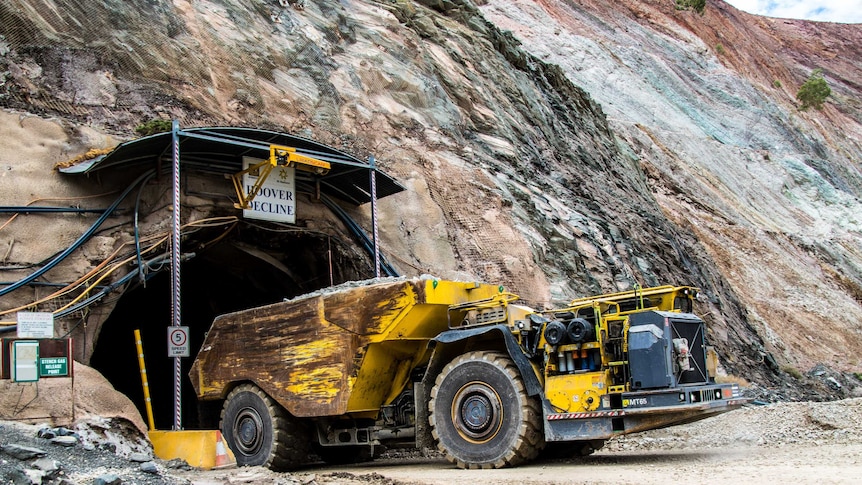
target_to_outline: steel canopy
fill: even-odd
[[[235,127],[199,127],[179,130],[181,163],[184,170],[207,173],[232,174],[242,170],[242,157],[246,156],[263,159],[268,158],[270,145],[295,147],[298,153],[329,162],[332,168],[324,176],[297,172],[297,182],[309,182],[318,184],[322,193],[355,205],[371,202],[370,170],[377,171],[376,190],[378,199],[406,190],[403,186],[394,179],[380,170],[371,162],[362,160],[329,146],[291,134],[258,129]],[[69,167],[59,168],[62,173],[89,173],[114,167],[131,168],[169,168],[172,155],[172,132],[163,132],[123,143],[107,154]]]

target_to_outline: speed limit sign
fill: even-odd
[[[190,357],[190,347],[188,335],[189,327],[185,326],[172,326],[168,328],[168,357]]]

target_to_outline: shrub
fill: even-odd
[[[779,80],[774,80],[773,82],[773,86],[776,88],[781,88],[782,84]]]
[[[794,367],[790,366],[784,366],[781,370],[792,377],[798,380],[803,378],[802,374],[799,370]]]
[[[801,103],[799,109],[803,111],[811,107],[818,109],[822,109],[823,104],[827,97],[831,94],[831,90],[822,75],[822,69],[815,69],[806,81],[802,85],[797,93],[796,97]]]
[[[676,0],[676,10],[686,10],[691,9],[702,15],[704,12],[706,4],[706,0]]]
[[[147,136],[158,133],[171,131],[172,127],[172,120],[155,119],[144,122],[135,128],[135,132],[142,136]]]
[[[717,54],[722,55],[725,53],[725,50],[722,44],[721,43],[717,43],[715,47]]]

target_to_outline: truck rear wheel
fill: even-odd
[[[486,351],[476,351],[459,357],[447,365],[437,378],[431,393],[429,408],[429,418],[432,434],[438,443],[438,448],[446,454],[448,460],[461,468],[499,468],[521,464],[536,457],[544,445],[539,401],[527,395],[517,368],[508,355],[500,352]]]
[[[259,388],[251,384],[243,384],[232,390],[228,395],[221,413],[220,428],[225,439],[235,456],[239,466],[265,466],[274,470],[286,470],[307,463],[309,447],[308,433],[304,425],[292,417],[277,403]]]

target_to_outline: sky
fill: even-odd
[[[751,13],[772,17],[847,23],[862,23],[862,0],[724,0],[738,9]]]

